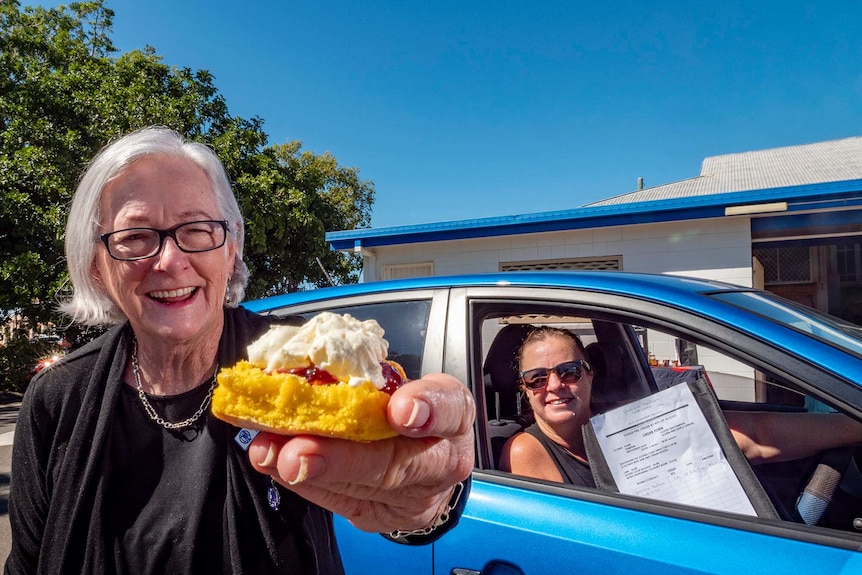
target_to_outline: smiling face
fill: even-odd
[[[584,370],[583,376],[579,381],[571,383],[563,383],[555,372],[550,373],[546,387],[537,390],[529,389],[524,390],[533,410],[538,425],[547,436],[567,439],[575,436],[580,437],[580,427],[591,418],[590,403],[592,372]],[[520,363],[521,371],[539,368],[552,368],[562,363],[586,358],[573,342],[560,336],[550,333],[539,339],[527,342],[521,352]]]
[[[221,332],[226,285],[234,264],[235,246],[229,237],[225,245],[212,251],[197,253],[186,253],[179,250],[173,239],[166,238],[159,254],[150,258],[134,261],[117,261],[110,257],[103,244],[97,249],[93,272],[97,281],[129,319],[139,341],[178,344],[195,344],[203,338],[217,338]],[[222,219],[207,174],[190,160],[156,155],[137,160],[106,186],[100,200],[100,231],[104,233],[134,227],[165,229],[190,221]]]

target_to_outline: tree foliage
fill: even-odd
[[[67,280],[62,245],[67,207],[78,179],[88,160],[111,138],[150,124],[162,124],[214,147],[228,170],[247,221],[246,259],[252,273],[247,298],[325,285],[332,281],[342,283],[357,281],[359,264],[357,258],[329,250],[324,239],[324,231],[368,226],[374,195],[373,183],[359,179],[358,169],[341,167],[329,153],[318,155],[302,149],[299,141],[270,145],[259,118],[246,119],[232,116],[209,71],[168,66],[151,46],[118,55],[111,41],[113,13],[101,0],[77,2],[55,8],[23,7],[15,0],[0,0],[0,243],[0,311],[21,313],[32,323],[52,320],[57,296]]]
[[[299,141],[271,147],[255,157],[256,170],[245,170],[236,182],[243,204],[243,212],[255,216],[247,219],[246,245],[247,249],[246,262],[255,271],[248,287],[257,294],[266,295],[296,291],[306,282],[317,286],[354,281],[354,262],[329,249],[319,240],[327,229],[350,229],[367,226],[370,218],[369,206],[374,195],[370,184],[360,181],[357,169],[339,167],[331,154],[317,155],[307,151],[301,153]],[[272,242],[279,246],[278,250],[266,249]],[[305,254],[304,258],[298,259],[295,254]],[[277,270],[289,270],[286,274]]]

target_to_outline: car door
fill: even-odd
[[[389,358],[399,362],[411,378],[419,378],[421,373],[441,372],[444,353],[445,327],[448,289],[437,289],[343,297],[273,309],[267,312],[278,316],[295,315],[307,318],[324,311],[351,315],[360,320],[374,319],[383,327],[389,346]],[[433,545],[409,546],[394,543],[375,533],[366,533],[358,530],[342,517],[334,516],[335,533],[347,575],[401,573],[432,573]]]
[[[482,383],[483,350],[488,346],[481,332],[489,317],[501,322],[514,318],[554,318],[558,321],[587,318],[658,327],[687,341],[705,341],[724,353],[735,354],[757,367],[779,371],[785,379],[816,382],[836,389],[834,377],[813,369],[810,363],[784,355],[768,344],[667,302],[573,290],[510,288],[501,287],[451,290],[445,367],[453,373],[465,370],[478,402],[477,439],[477,468],[474,473],[472,492],[459,526],[434,544],[434,573],[611,573],[796,573],[851,572],[862,567],[860,536],[771,519],[758,518],[530,479],[494,470],[488,426],[489,412]],[[463,355],[451,349],[449,345],[465,345]]]

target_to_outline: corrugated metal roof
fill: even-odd
[[[381,246],[614,226],[727,216],[725,207],[778,202],[787,202],[785,217],[795,212],[828,211],[833,215],[849,208],[862,209],[862,136],[827,142],[711,157],[704,160],[700,177],[637,191],[569,210],[463,220],[404,226],[336,231],[326,233],[326,239],[335,250],[356,250]]]
[[[787,202],[785,215],[801,211],[822,210],[844,210],[862,207],[862,179],[845,181],[818,183],[795,186],[738,192],[711,194],[606,205],[597,205],[559,211],[382,228],[373,228],[327,232],[326,239],[334,250],[346,250],[403,244],[490,237],[613,226],[725,217],[727,206],[741,206],[780,202]]]
[[[840,181],[862,179],[862,136],[824,142],[707,157],[703,162],[700,176],[685,180],[645,189],[617,196],[587,205],[592,206],[612,205],[648,201],[683,198],[687,197]]]

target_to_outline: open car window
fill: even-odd
[[[567,314],[539,309],[532,313],[495,313],[481,320],[483,392],[487,422],[487,439],[495,466],[506,442],[533,422],[534,418],[518,384],[516,355],[526,331],[532,326],[552,325],[575,332],[584,343],[595,370],[591,406],[594,415],[676,385],[702,380],[710,387],[723,411],[822,412],[838,411],[823,397],[815,396],[799,382],[782,374],[779,365],[774,369],[755,360],[743,350],[738,353],[709,341],[658,327],[580,309]],[[754,474],[782,520],[803,524],[798,504],[824,454],[779,463],[765,463],[752,466]],[[840,472],[841,484],[835,496],[842,499],[846,512],[825,516],[817,525],[855,532],[853,514],[862,516],[862,475],[858,470],[858,451],[851,448]]]
[[[798,411],[806,409],[826,409],[823,405],[807,395],[796,386],[779,376],[742,362],[727,353],[708,346],[684,339],[654,328],[636,326],[637,331],[657,386],[661,389],[693,377],[703,377],[708,381],[725,408],[772,410],[777,411]]]

